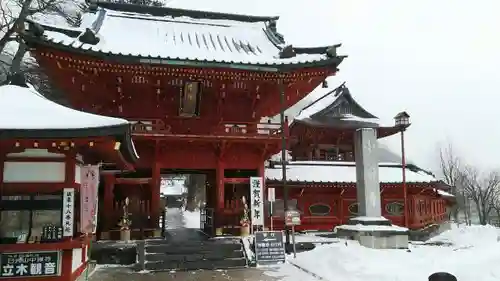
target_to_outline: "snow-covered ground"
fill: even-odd
[[[199,229],[200,227],[200,212],[201,211],[197,210],[192,212],[188,211],[184,211],[183,213],[184,221],[184,227],[187,228],[192,228]]]
[[[425,281],[430,274],[440,271],[446,271],[455,275],[459,281],[483,281],[500,280],[500,244],[499,239],[500,229],[490,226],[464,226],[458,227],[454,225],[452,229],[430,240],[434,244],[444,243],[449,246],[410,245],[410,251],[404,250],[379,250],[362,247],[356,242],[352,241],[324,245],[318,245],[313,251],[298,253],[296,260],[289,256],[289,262],[297,265],[315,274],[325,280],[360,281]],[[296,271],[291,269],[290,264],[281,266],[277,272],[273,271],[268,274],[275,276],[280,275],[286,281],[296,281],[293,277]]]

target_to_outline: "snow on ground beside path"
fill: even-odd
[[[184,218],[184,227],[188,228],[192,228],[199,229],[200,227],[200,211],[198,210],[194,210],[196,211],[185,211],[183,212]]]
[[[296,259],[289,257],[289,261],[310,271],[327,280],[358,281],[424,281],[431,274],[438,271],[447,271],[455,275],[459,281],[483,281],[500,280],[500,244],[497,240],[500,230],[491,226],[478,226],[464,227],[455,227],[439,236],[432,239],[432,242],[442,241],[453,244],[449,246],[410,245],[411,253],[404,250],[381,250],[365,248],[354,241],[348,241],[347,246],[343,242],[326,245],[319,245],[314,250],[298,254]],[[284,275],[288,275],[288,269],[284,267],[279,271]]]
[[[434,237],[427,241],[431,243],[449,243],[458,246],[465,247],[469,246],[488,245],[497,242],[500,233],[500,229],[490,225],[484,226],[479,225],[465,226],[458,227],[454,224],[451,231],[447,231],[438,236]]]
[[[264,274],[268,276],[273,277],[280,281],[318,281],[318,279],[311,275],[305,272],[290,264],[284,264],[274,268],[262,268],[266,271]],[[349,281],[347,280],[338,280],[341,281]]]

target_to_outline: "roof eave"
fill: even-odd
[[[88,128],[79,128],[57,129],[53,129],[49,128],[45,129],[0,129],[0,139],[28,139],[32,138],[41,139],[70,139],[81,138],[104,137],[115,137],[124,135],[127,130],[129,130],[129,123],[117,125]]]
[[[107,53],[103,52],[71,47],[35,36],[27,32],[23,32],[22,37],[31,48],[36,48],[36,46],[42,46],[56,49],[72,53],[77,53],[95,57],[99,59],[121,61],[125,63],[144,63],[160,65],[162,64],[169,65],[173,65],[191,67],[202,67],[229,68],[243,70],[269,72],[286,72],[306,68],[330,67],[334,73],[340,64],[346,56],[338,56],[316,61],[285,64],[256,64],[240,63],[222,62],[202,60],[188,60],[168,58],[136,56],[132,55]]]

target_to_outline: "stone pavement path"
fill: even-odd
[[[266,275],[263,270],[253,268],[249,268],[229,270],[223,270],[207,271],[203,270],[186,272],[169,272],[141,273],[135,272],[128,268],[112,267],[107,268],[99,268],[90,276],[89,281],[170,281],[222,281],[226,280],[231,281],[276,281],[280,280],[279,278]]]
[[[175,229],[184,228],[184,218],[182,210],[179,208],[166,208],[166,229]]]

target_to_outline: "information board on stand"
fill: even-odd
[[[257,266],[262,265],[274,265],[286,262],[285,248],[283,236],[284,238],[283,231],[259,231],[255,233],[255,248],[256,260]]]

